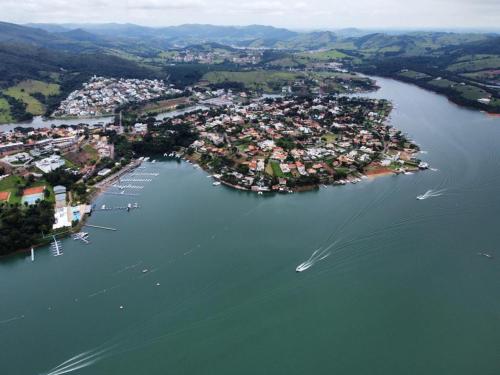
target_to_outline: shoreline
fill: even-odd
[[[265,194],[274,193],[282,194],[307,192],[315,190],[319,190],[322,186],[342,186],[349,183],[356,184],[365,177],[368,179],[372,179],[389,176],[395,176],[409,172],[416,172],[424,170],[416,167],[405,168],[405,172],[401,171],[392,170],[388,168],[384,168],[374,169],[371,171],[364,170],[363,172],[358,172],[357,175],[353,174],[346,177],[340,180],[334,180],[326,182],[321,182],[317,184],[311,185],[297,186],[292,188],[286,187],[276,190],[268,187],[268,190],[254,189],[239,185],[232,184],[220,178],[215,178],[212,173],[212,171],[210,171],[200,164],[194,159],[185,156],[181,159],[194,167],[202,170],[208,174],[214,181],[218,181],[223,185],[227,186],[236,190],[252,193],[261,193]],[[339,183],[339,181],[344,181],[344,183]]]
[[[451,103],[455,105],[459,108],[463,108],[469,110],[479,112],[484,114],[487,116],[491,116],[495,117],[500,116],[500,109],[496,112],[490,110],[492,109],[485,108],[480,104],[473,101],[466,103],[459,100],[455,100],[447,95],[442,91],[439,90],[439,88],[430,87],[426,85],[419,84],[419,82],[408,79],[402,78],[401,76],[388,74],[386,75],[379,73],[373,73],[371,74],[361,73],[369,77],[377,77],[394,80],[400,82],[415,86],[426,91],[436,94],[445,98]]]

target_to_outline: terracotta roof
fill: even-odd
[[[45,190],[45,186],[38,186],[40,187],[36,187],[25,189],[23,193],[24,196],[36,194],[40,194],[41,193]]]

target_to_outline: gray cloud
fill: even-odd
[[[19,23],[36,22],[76,22],[89,23],[112,22],[123,23],[128,22],[156,26],[173,25],[187,23],[207,23],[227,25],[266,24],[295,28],[338,28],[342,27],[389,28],[435,28],[498,27],[500,23],[500,0],[350,0],[268,0],[242,1],[216,0],[76,0],[0,0],[0,20]]]

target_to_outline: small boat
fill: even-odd
[[[297,266],[296,271],[297,272],[302,272],[306,270],[311,267],[312,263],[310,262],[304,262]]]
[[[263,193],[264,192],[260,191],[259,190],[258,195],[263,195]]]
[[[215,182],[214,181],[212,185],[214,186],[218,186],[222,184],[221,183],[220,181],[216,181]]]
[[[494,256],[488,253],[479,252],[478,255],[484,256],[485,257],[490,259],[494,258],[492,257]]]
[[[142,272],[142,273],[146,273],[150,271],[146,268],[147,269],[143,269]]]
[[[101,207],[102,210],[105,210],[106,209],[106,205],[104,203]]]

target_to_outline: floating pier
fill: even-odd
[[[124,178],[119,180],[122,182],[150,182],[153,180],[151,179],[136,179]]]
[[[97,208],[93,210],[96,211],[114,211],[125,210],[129,211],[133,209],[137,209],[141,207],[137,206],[133,205],[135,206],[123,206],[113,207]]]
[[[128,184],[130,185],[112,185],[112,186],[121,190],[126,189],[139,189],[139,190],[144,188],[144,186],[140,186],[132,185]]]
[[[117,231],[117,229],[113,228],[106,227],[102,226],[93,225],[89,224],[85,224],[86,227],[88,227],[100,229],[112,231]]]
[[[88,233],[82,232],[80,232],[73,235],[73,237],[74,240],[79,240],[85,243],[86,244],[90,244],[90,241],[88,239]]]
[[[123,191],[119,193],[117,192],[105,192],[103,193],[109,195],[126,196],[138,196],[141,194],[133,193],[126,193]]]
[[[134,172],[129,175],[130,176],[155,176],[155,177],[159,176],[159,173],[155,172]]]
[[[51,248],[53,256],[59,256],[63,254],[62,251],[62,247],[60,241],[57,240],[55,236],[56,235],[52,235],[53,239],[54,240],[51,245]]]

